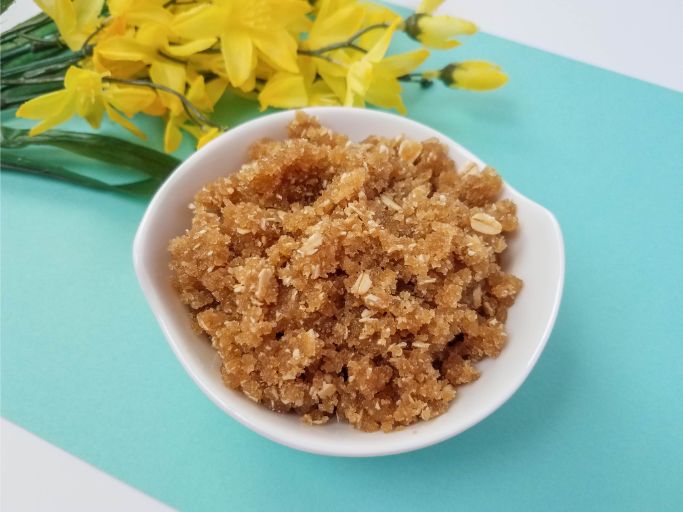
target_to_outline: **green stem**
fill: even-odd
[[[132,80],[109,77],[104,77],[103,81],[111,83],[116,83],[137,86],[142,86],[147,87],[171,94],[177,97],[181,102],[188,116],[198,125],[206,125],[222,129],[222,127],[209,119],[193,104],[182,94],[168,87],[145,80]]]
[[[158,54],[165,59],[170,60],[170,61],[184,65],[187,65],[187,61],[181,59],[170,55],[160,50],[158,50]]]
[[[30,52],[32,48],[32,45],[27,43],[28,44],[23,44],[2,52],[2,59],[5,61],[24,54]]]
[[[419,84],[422,88],[426,88],[430,87],[434,84],[434,80],[424,77],[422,73],[416,72],[418,73],[411,73],[397,77],[399,81],[414,83]]]
[[[356,44],[356,40],[365,34],[373,30],[384,28],[388,28],[389,25],[385,23],[377,23],[359,30],[344,41],[332,44],[312,50],[299,50],[298,54],[328,59],[330,59],[323,55],[324,53],[340,49],[349,48],[363,53],[367,53],[367,50]]]
[[[107,18],[89,35],[88,36],[83,43],[81,49],[86,48],[95,36],[102,30],[106,27],[111,20],[111,18]]]
[[[51,45],[55,43],[59,43],[59,36],[52,36],[48,38],[44,38],[33,36],[27,33],[22,33],[17,35],[18,38],[24,39],[31,42],[43,44],[49,44]]]
[[[177,0],[168,0],[167,2],[163,4],[163,7],[166,8],[175,5],[189,5],[197,3],[196,0],[192,0],[184,2],[181,2]]]
[[[52,20],[45,13],[41,13],[26,21],[17,25],[1,34],[0,35],[0,42],[4,42],[24,32],[30,32],[39,28],[52,22]]]
[[[89,46],[76,52],[68,53],[54,57],[31,62],[24,65],[5,70],[2,75],[7,78],[23,75],[27,78],[31,78],[43,74],[63,69],[74,63],[79,61],[88,55],[92,51],[92,47]]]
[[[52,164],[46,165],[33,159],[13,154],[6,151],[3,155],[2,167],[4,171],[13,171],[27,173],[51,178],[97,189],[115,191],[144,196],[151,194],[159,184],[154,180],[148,179],[117,185],[83,175],[60,166],[56,166]]]
[[[7,80],[0,77],[0,85],[11,85],[9,86],[18,85],[30,85],[35,84],[58,83],[63,83],[65,76],[56,76],[54,77],[28,78],[11,79]]]
[[[114,137],[98,134],[54,130],[29,137],[29,130],[11,128],[4,126],[1,128],[2,138],[0,146],[3,150],[15,150],[38,145],[53,147],[91,159],[139,171],[160,182],[180,163],[178,159],[147,147]]]

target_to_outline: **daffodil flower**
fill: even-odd
[[[438,49],[449,49],[461,44],[452,38],[461,35],[471,35],[477,32],[476,25],[466,20],[446,15],[431,15],[441,5],[444,0],[423,0],[415,13],[406,19],[404,31],[412,38],[420,42],[426,47]]]
[[[166,120],[164,132],[164,150],[169,153],[173,152],[178,149],[182,141],[182,129],[197,138],[197,148],[201,147],[222,132],[216,126],[198,126],[189,122],[187,114],[184,110],[177,112],[169,111],[166,116]],[[211,112],[215,104],[223,94],[228,83],[222,78],[213,79],[207,83],[202,75],[196,74],[190,81],[186,97],[194,106],[206,112]]]
[[[166,116],[166,120],[164,132],[164,152],[171,153],[178,149],[183,139],[182,131],[186,131],[197,139],[197,149],[199,149],[222,132],[217,126],[199,126],[188,122],[188,117],[183,113],[175,114],[168,112]]]
[[[102,10],[104,0],[35,0],[35,2],[55,23],[63,40],[72,51],[78,51],[82,47],[86,40],[95,30],[98,24],[98,18]]]
[[[299,56],[298,63],[300,74],[295,74],[283,72],[277,72],[268,79],[258,96],[261,112],[268,107],[285,108],[297,108],[305,106],[328,106],[340,104],[340,99],[325,81],[318,77],[314,59],[304,56]]]
[[[131,25],[140,26],[146,23],[154,23],[164,25],[168,25],[172,21],[173,15],[163,7],[167,0],[108,0],[107,3],[110,13],[115,20],[119,20],[127,25]]]
[[[478,91],[482,91],[494,89],[500,87],[506,83],[508,79],[507,75],[496,65],[492,63],[484,61],[463,61],[465,62],[451,64],[442,69],[439,73],[439,78],[447,85],[454,88],[460,88]]]
[[[99,128],[105,111],[111,119],[141,138],[145,138],[144,134],[127,119],[120,114],[120,110],[131,116],[145,108],[155,100],[153,91],[142,91],[132,87],[123,87],[103,84],[102,75],[96,72],[72,66],[67,71],[64,82],[64,89],[39,96],[21,105],[16,114],[18,117],[42,121],[32,128],[29,133],[32,137],[66,121],[76,114],[82,117],[94,128]]]
[[[427,50],[421,49],[393,56],[383,59],[398,23],[397,20],[386,30],[374,46],[359,60],[350,66],[346,82],[346,95],[344,104],[348,106],[357,105],[362,106],[365,101],[375,105],[387,108],[394,108],[401,113],[405,113],[406,109],[400,96],[401,88],[397,78],[409,73],[423,62],[429,54]]]
[[[176,57],[187,57],[211,47],[217,39],[210,37],[198,39],[182,44],[173,45],[169,43],[169,30],[164,25],[153,23],[148,23],[138,29],[135,35],[131,35],[112,37],[97,44],[95,51],[96,55],[111,61],[139,62],[149,65],[149,76],[154,83],[167,87],[181,94],[185,92],[186,74],[186,66],[172,59]],[[183,108],[179,99],[172,94],[161,92],[159,96],[164,105],[175,114],[179,114]]]
[[[225,79],[218,77],[206,82],[204,76],[200,74],[195,74],[191,79],[188,72],[189,87],[186,96],[189,101],[199,109],[204,112],[212,112],[215,104],[222,96],[226,89],[228,84]]]
[[[310,9],[309,3],[300,0],[215,0],[210,4],[201,4],[177,15],[172,25],[174,32],[180,36],[191,40],[198,34],[220,38],[220,47],[228,79],[234,87],[243,87],[246,82],[253,78],[258,59],[263,60],[276,70],[294,73],[298,71],[296,62],[297,42],[289,30],[290,26],[298,23]]]

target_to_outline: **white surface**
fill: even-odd
[[[524,280],[524,291],[509,312],[506,325],[510,341],[500,356],[479,365],[483,374],[476,382],[459,390],[458,398],[443,415],[428,422],[421,422],[392,434],[360,432],[346,423],[332,422],[324,428],[311,428],[292,415],[277,414],[262,407],[236,391],[226,388],[219,372],[219,359],[214,349],[195,333],[186,310],[168,279],[168,240],[180,235],[191,225],[192,212],[187,206],[204,185],[225,175],[226,169],[237,170],[247,159],[247,149],[253,141],[262,138],[285,138],[287,124],[295,117],[292,111],[265,116],[240,125],[223,134],[185,160],[164,183],[152,200],[143,218],[135,238],[133,252],[135,270],[146,298],[175,354],[193,379],[210,399],[235,419],[261,435],[290,447],[319,454],[343,456],[378,456],[415,450],[447,439],[469,428],[491,414],[515,392],[529,374],[543,349],[553,326],[560,302],[564,275],[564,248],[559,226],[551,213],[506,185],[502,195],[515,201],[520,224],[526,227],[509,240],[509,247],[505,254],[509,271]],[[317,107],[303,110],[321,119],[321,124],[358,142],[373,134],[392,137],[404,134],[409,138],[420,140],[437,137],[448,147],[451,158],[461,167],[471,161],[483,168],[482,161],[442,134],[420,123],[401,116],[372,110],[337,107]]]
[[[683,92],[683,0],[447,0],[437,12],[458,16],[476,22],[482,31],[514,41]],[[413,6],[418,3],[414,0],[392,0],[396,5]]]
[[[0,509],[4,512],[37,512],[58,511],[81,512],[111,512],[144,510],[150,512],[168,512],[172,509],[135,489],[114,479],[97,469],[2,418],[0,425],[0,447],[2,451],[0,470]]]
[[[476,21],[483,31],[677,90],[683,92],[683,67],[680,56],[683,45],[683,0],[448,0],[440,10]],[[43,498],[54,505],[42,510],[81,510],[78,504],[83,496],[66,497],[59,491],[75,481],[87,482],[94,471],[101,480],[94,494],[85,487],[82,491],[91,502],[87,510],[94,510],[120,499],[122,484],[86,464],[73,464],[73,457],[31,435],[6,435],[3,428],[2,441],[3,492],[9,490],[5,485],[5,469],[13,470],[28,459],[36,468],[48,464],[57,469],[49,474],[17,472],[17,477],[11,477],[12,489],[2,494],[2,510],[13,511],[31,510],[36,488],[40,488]],[[18,0],[0,19],[2,30],[38,12],[36,6],[29,0]],[[144,495],[133,490],[128,496],[131,501],[126,510],[155,510]],[[398,5],[417,5],[417,0],[394,0]]]

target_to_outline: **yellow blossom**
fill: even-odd
[[[490,90],[500,87],[506,83],[508,79],[507,75],[495,64],[484,61],[465,61],[460,63],[450,64],[441,70],[439,76],[442,81],[447,85],[451,87],[480,91]]]
[[[182,125],[187,119],[183,113],[176,114],[169,112],[166,117],[166,121],[164,133],[164,152],[171,153],[178,149],[182,141],[182,133],[180,129]]]
[[[202,132],[200,136],[197,141],[197,149],[199,149],[215,138],[223,132],[216,127],[210,127]]]
[[[215,0],[211,3],[201,4],[177,15],[172,26],[177,35],[190,39],[199,34],[220,39],[220,47],[228,79],[234,87],[240,87],[253,78],[258,59],[261,59],[277,70],[294,73],[298,71],[296,61],[297,41],[289,30],[290,25],[298,23],[310,9],[308,3],[301,0]]]
[[[220,99],[228,85],[225,79],[218,77],[206,82],[203,75],[195,74],[192,78],[188,77],[189,85],[186,96],[188,100],[200,110],[206,112],[212,112],[215,104]]]
[[[210,37],[199,39],[183,44],[170,44],[169,39],[169,33],[167,28],[160,24],[148,23],[139,28],[135,34],[112,37],[98,44],[95,50],[96,55],[111,61],[122,61],[132,63],[143,63],[149,65],[148,73],[153,82],[173,90],[181,94],[185,92],[186,74],[186,66],[172,59],[176,57],[185,57],[201,51],[213,45],[216,40]],[[169,93],[161,92],[159,96],[164,105],[177,115],[182,109],[182,105],[177,97]]]
[[[115,20],[121,20],[130,25],[140,25],[151,22],[164,25],[168,25],[172,20],[172,14],[163,7],[167,0],[108,0],[107,3],[110,13]]]
[[[295,74],[283,72],[278,72],[269,78],[258,96],[261,110],[265,110],[269,106],[279,108],[296,108],[304,106],[331,106],[340,104],[340,98],[346,93],[342,78],[326,77],[335,84],[341,82],[341,89],[336,92],[329,86],[327,81],[322,79],[316,73],[315,58],[299,55],[298,64],[301,74]]]
[[[105,0],[35,0],[35,2],[48,16],[54,20],[63,40],[72,51],[77,51],[82,47],[86,40],[95,30],[98,24],[98,18]]]
[[[443,0],[423,0],[415,14],[406,19],[405,26],[405,32],[411,37],[427,47],[438,49],[449,49],[461,44],[452,38],[461,35],[471,35],[477,32],[476,25],[466,20],[446,15],[431,15],[440,6]]]
[[[64,81],[64,89],[39,96],[21,105],[16,114],[19,117],[42,121],[30,130],[29,135],[36,135],[66,121],[75,115],[83,116],[94,129],[99,127],[105,110],[111,119],[136,135],[144,138],[143,134],[128,120],[119,113],[117,109],[124,111],[128,115],[133,115],[143,109],[153,101],[153,96],[123,87],[107,87],[102,81],[102,75],[96,72],[71,66],[67,72]]]
[[[350,65],[346,82],[346,95],[344,104],[348,106],[357,105],[363,105],[365,101],[378,106],[397,109],[400,113],[405,113],[406,109],[400,96],[401,88],[397,78],[407,74],[421,64],[429,54],[427,50],[421,49],[393,56],[383,59],[388,47],[398,22],[396,20],[382,35],[375,45],[359,60]]]
[[[308,105],[308,97],[302,75],[284,72],[277,72],[269,79],[264,87],[260,92],[258,97],[261,111],[265,110],[269,106],[273,106],[279,108],[298,108]]]

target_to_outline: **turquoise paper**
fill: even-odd
[[[442,131],[499,169],[510,184],[555,212],[563,228],[567,253],[565,297],[554,333],[536,369],[516,395],[489,419],[454,439],[418,452],[379,459],[355,460],[328,458],[296,452],[261,438],[227,417],[195,387],[173,356],[142,297],[131,264],[131,242],[146,202],[13,173],[2,173],[2,415],[103,470],[177,508],[185,510],[427,510],[683,510],[683,258],[683,136],[683,95],[489,36],[479,35],[457,52],[460,59],[482,57],[502,63],[512,78],[507,88],[488,94],[453,92],[436,85],[427,92],[409,88],[406,98],[411,117]],[[222,117],[233,124],[259,114],[254,106],[222,104]],[[434,56],[432,64],[444,64],[443,56]]]

